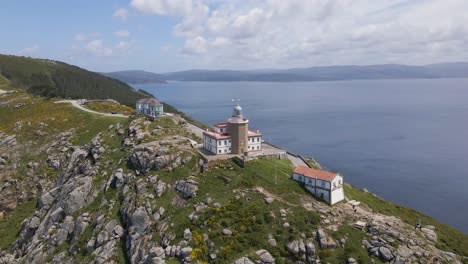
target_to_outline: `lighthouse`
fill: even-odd
[[[248,126],[249,120],[243,117],[242,109],[240,105],[236,105],[233,110],[232,117],[228,119],[229,129],[231,137],[231,149],[232,147],[231,154],[243,154],[248,151]]]
[[[213,127],[214,132],[208,130],[203,132],[203,148],[215,155],[225,154],[244,155],[248,152],[257,151],[261,151],[262,147],[262,135],[259,130],[253,131],[249,130],[249,120],[244,117],[242,108],[238,103],[234,108],[231,117],[225,122],[216,123]]]

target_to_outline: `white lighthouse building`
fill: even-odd
[[[243,116],[241,105],[234,106],[232,117],[225,122],[216,123],[214,126],[214,131],[203,131],[203,145],[205,149],[214,154],[245,154],[246,152],[261,151],[262,135],[259,130],[255,131],[252,131],[248,129],[249,120]]]

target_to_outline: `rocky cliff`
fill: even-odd
[[[186,122],[178,116],[162,118],[152,123],[141,117],[124,118],[99,117],[65,105],[54,104],[53,100],[34,97],[12,88],[9,93],[0,94],[0,245],[0,263],[352,263],[466,263],[468,236],[417,213],[391,205],[392,211],[386,211],[388,204],[374,195],[346,186],[346,196],[361,202],[357,207],[345,202],[331,207],[315,199],[288,177],[293,168],[288,160],[276,161],[276,167],[281,173],[274,180],[275,162],[266,158],[250,161],[244,169],[229,160],[206,163],[191,145],[190,140],[201,141],[187,129]],[[422,229],[415,229],[412,219],[422,218]]]

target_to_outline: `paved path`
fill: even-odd
[[[309,164],[307,164],[300,158],[292,155],[288,153],[287,152],[288,159],[292,162],[295,167],[300,166],[310,167],[307,165]]]
[[[57,101],[54,103],[70,103],[75,107],[81,110],[91,113],[105,116],[114,117],[128,118],[128,116],[120,114],[103,113],[101,112],[94,111],[84,107],[77,102],[77,100],[60,100],[62,101]]]
[[[189,130],[197,136],[203,139],[203,131],[205,131],[201,128],[190,123],[187,123],[188,125]]]

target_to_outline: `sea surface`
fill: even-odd
[[[227,119],[231,115],[234,104],[231,99],[239,100],[251,128],[260,129],[265,140],[297,154],[315,158],[328,170],[344,175],[346,181],[357,187],[365,188],[387,200],[412,208],[468,233],[468,79],[416,79],[412,80],[368,80],[288,83],[253,82],[172,82],[165,84],[134,85],[150,92],[162,101],[169,103],[197,120],[210,125]]]

